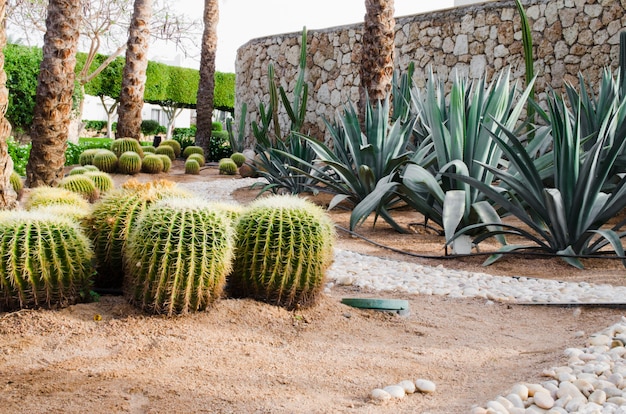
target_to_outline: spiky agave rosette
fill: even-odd
[[[77,224],[67,218],[41,212],[13,211],[0,213],[0,312],[24,308],[50,307],[67,306],[80,301],[88,295],[91,287],[93,271],[92,259],[93,253],[90,242]]]
[[[126,272],[124,287],[125,294],[133,304],[147,312],[170,315],[204,310],[222,295],[226,277],[231,270],[234,245],[234,230],[227,215],[218,209],[210,206],[206,201],[199,199],[168,199],[156,203],[145,211],[131,232],[124,260]]]
[[[113,190],[103,197],[94,207],[93,212],[86,222],[87,233],[94,244],[96,259],[97,274],[95,278],[95,287],[121,289],[124,275],[123,264],[123,254],[130,231],[141,213],[151,204],[165,198],[191,198],[191,194],[176,187],[174,183],[163,180],[147,183],[140,183],[134,180],[130,180],[119,189]]]
[[[239,297],[250,297],[290,309],[312,305],[323,287],[326,270],[333,261],[333,247],[335,235],[334,224],[321,208],[306,200],[293,196],[274,196],[254,201],[239,219],[236,228],[237,245],[233,272],[230,277],[229,288],[232,294]]]

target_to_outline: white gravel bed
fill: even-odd
[[[366,290],[402,292],[409,294],[440,295],[458,298],[480,297],[488,301],[503,301],[511,303],[540,302],[553,303],[623,303],[626,296],[626,287],[601,284],[565,282],[524,277],[505,277],[448,269],[441,265],[434,267],[370,256],[335,248],[335,260],[327,274],[327,292],[335,286],[352,286]],[[591,336],[585,348],[567,348],[564,353],[568,358],[568,365],[549,369],[542,373],[548,379],[540,384],[522,383],[515,384],[506,395],[498,396],[483,406],[475,406],[470,413],[477,414],[532,414],[536,413],[555,414],[571,413],[592,414],[626,414],[626,317],[622,321]],[[225,179],[196,183],[180,183],[181,187],[186,188],[209,200],[236,202],[231,196],[233,189],[252,185],[257,179]]]

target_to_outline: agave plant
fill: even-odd
[[[496,204],[523,222],[528,228],[491,222],[469,226],[461,230],[457,235],[478,227],[497,224],[502,227],[491,229],[474,240],[476,244],[493,236],[514,235],[531,241],[534,245],[504,245],[500,250],[504,252],[535,248],[560,256],[571,265],[582,268],[582,264],[576,256],[593,254],[610,245],[618,255],[625,256],[621,240],[626,234],[621,230],[622,222],[608,229],[606,223],[626,206],[626,176],[622,176],[611,193],[604,192],[616,161],[626,145],[626,123],[622,121],[626,115],[626,98],[621,100],[615,112],[607,112],[600,125],[595,142],[589,151],[582,150],[584,128],[580,108],[582,102],[578,100],[578,114],[575,118],[562,99],[552,91],[548,100],[548,111],[554,143],[552,152],[553,174],[553,186],[547,186],[529,153],[515,133],[506,128],[502,129],[508,140],[492,134],[494,140],[506,155],[513,168],[507,171],[483,164],[499,180],[506,184],[512,191],[503,193],[502,190],[474,178],[455,174],[455,178],[475,187]],[[485,264],[490,264],[502,256],[494,254]]]

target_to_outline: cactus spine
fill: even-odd
[[[218,167],[219,171],[219,174],[228,175],[235,175],[237,172],[237,166],[233,160],[229,158],[224,158],[219,161]]]
[[[198,175],[200,170],[200,166],[198,162],[196,160],[192,159],[191,160],[187,160],[185,163],[185,174]]]
[[[199,154],[204,156],[204,151],[201,147],[192,145],[185,148],[183,152],[183,156],[184,158],[188,158],[191,154]]]
[[[119,156],[118,165],[118,172],[122,174],[126,174],[133,175],[138,173],[141,171],[142,163],[141,155],[133,151],[126,151]]]
[[[71,175],[64,178],[59,182],[59,187],[66,189],[79,194],[86,198],[88,201],[93,202],[99,198],[100,193],[93,180],[86,175],[80,174],[82,175]]]
[[[144,157],[141,168],[143,172],[151,174],[157,174],[163,172],[164,167],[163,162],[159,156],[155,154],[148,154]]]
[[[231,270],[233,251],[233,231],[230,221],[226,215],[218,210],[211,209],[204,200],[183,200],[169,199],[154,204],[144,213],[131,233],[128,242],[128,249],[125,261],[127,280],[124,287],[125,294],[133,304],[148,312],[170,315],[204,310],[222,295],[226,277]]]
[[[104,172],[111,173],[115,172],[117,167],[118,161],[117,157],[112,151],[106,150],[100,150],[93,156],[93,163],[99,170]]]
[[[175,152],[172,146],[168,145],[162,145],[157,148],[156,149],[156,154],[159,155],[167,155],[172,161],[176,159],[177,158],[175,154]]]
[[[93,268],[91,262],[93,252],[89,241],[76,224],[66,218],[37,212],[16,211],[2,214],[0,221],[0,293],[0,312],[23,308],[67,306],[77,302],[90,290]]]
[[[236,255],[230,281],[232,293],[236,296],[253,298],[291,309],[312,304],[323,287],[326,270],[331,263],[333,258],[334,224],[321,208],[303,199],[293,196],[273,196],[253,202],[239,220],[236,227]]]
[[[137,153],[141,157],[143,157],[143,152],[142,147],[137,139],[131,138],[120,138],[113,141],[111,145],[111,151],[119,158],[124,152],[131,151]]]
[[[175,140],[171,139],[162,141],[159,147],[165,146],[169,146],[173,149],[175,154],[175,158],[173,159],[180,157],[181,153],[181,146],[179,142]]]

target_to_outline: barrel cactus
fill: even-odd
[[[89,201],[93,202],[99,198],[100,193],[93,180],[85,175],[74,175],[68,176],[64,178],[59,182],[58,186],[62,188],[66,189],[79,194]]]
[[[114,182],[112,177],[107,173],[100,171],[87,171],[84,175],[92,180],[99,191],[101,195],[102,194],[111,190],[114,188]]]
[[[192,145],[186,147],[183,152],[183,156],[184,158],[188,158],[191,154],[199,154],[203,156],[204,156],[204,151],[202,147]]]
[[[25,210],[31,210],[38,207],[57,204],[62,205],[77,206],[84,209],[89,209],[89,203],[79,194],[63,188],[42,186],[31,189],[24,204]]]
[[[93,160],[93,164],[100,170],[108,173],[112,173],[116,171],[118,162],[117,156],[111,151],[107,150],[101,149],[94,155]]]
[[[119,138],[113,141],[111,145],[111,151],[119,158],[124,152],[131,151],[136,153],[143,157],[143,152],[142,147],[137,139],[125,137],[126,138]]]
[[[84,166],[86,165],[90,165],[93,163],[93,159],[95,155],[101,149],[87,149],[82,152],[79,157],[79,161],[80,165]]]
[[[96,287],[115,288],[122,288],[123,266],[122,258],[129,232],[139,216],[151,204],[161,199],[170,197],[185,198],[191,198],[190,194],[176,187],[173,183],[166,181],[160,181],[145,183],[140,183],[134,180],[130,180],[121,187],[106,194],[94,205],[93,212],[88,218],[85,225],[89,238],[93,241],[96,259],[97,274],[95,280]]]
[[[38,212],[14,211],[3,213],[0,220],[0,312],[24,308],[51,307],[60,307],[74,304],[88,295],[91,288],[91,277],[93,273],[91,244],[78,225],[64,217]]]
[[[193,160],[187,160],[185,163],[185,174],[198,175],[200,171],[200,167],[199,163],[195,160],[191,159]]]
[[[237,152],[236,152],[232,154],[230,158],[234,161],[238,168],[242,166],[245,162],[246,161],[246,157],[243,153]]]
[[[180,143],[178,141],[171,139],[167,140],[165,140],[160,143],[159,147],[165,146],[169,146],[173,149],[175,154],[175,158],[177,158],[181,156],[181,151],[182,151]]]
[[[163,172],[166,173],[170,170],[172,165],[172,161],[169,157],[169,156],[162,154],[157,154],[158,157],[161,158],[161,159],[163,163]]]
[[[147,146],[142,146],[142,151],[143,149],[144,154],[147,153],[152,153],[152,154],[156,153],[156,149],[154,146],[150,145],[145,145]]]
[[[196,160],[199,164],[200,166],[204,166],[206,161],[205,162],[205,157],[202,155],[197,153],[193,153],[186,159],[188,160],[192,160],[190,159]]]
[[[87,172],[100,171],[96,166],[92,165],[86,165],[81,168],[84,168]]]
[[[77,223],[82,223],[91,213],[91,208],[87,207],[82,207],[75,205],[50,204],[52,205],[45,205],[34,208],[28,211],[41,213],[50,214],[54,216],[60,216],[65,217]]]
[[[127,252],[125,256],[126,279],[124,283],[124,292],[131,302],[145,311],[170,315],[204,310],[222,295],[226,277],[231,270],[234,245],[233,240],[233,229],[229,218],[221,211],[210,208],[205,201],[198,199],[169,199],[153,204],[141,217],[129,236]]]
[[[158,155],[154,154],[147,154],[143,159],[141,168],[142,172],[150,174],[157,174],[163,172],[164,165],[162,159]]]
[[[167,155],[172,161],[176,159],[177,158],[175,154],[175,152],[172,146],[168,145],[162,145],[156,148],[156,154],[159,155]]]
[[[21,196],[23,189],[23,182],[21,177],[16,172],[12,172],[10,176],[10,183],[13,189],[19,197]]]
[[[229,158],[224,158],[219,161],[218,167],[219,171],[219,174],[228,175],[235,175],[237,172],[237,166],[233,160]]]
[[[274,196],[254,201],[236,223],[236,254],[233,273],[230,278],[230,289],[234,296],[250,297],[291,309],[307,306],[313,303],[323,287],[326,269],[330,266],[333,256],[334,224],[321,208],[306,200],[293,196]]]
[[[136,174],[140,172],[142,167],[142,159],[140,154],[136,152],[132,151],[126,151],[119,156],[118,165],[118,172],[122,174],[127,174],[132,175]]]
[[[83,174],[88,171],[86,168],[81,166],[82,167],[75,167],[70,170],[68,174],[69,175],[79,175]]]

